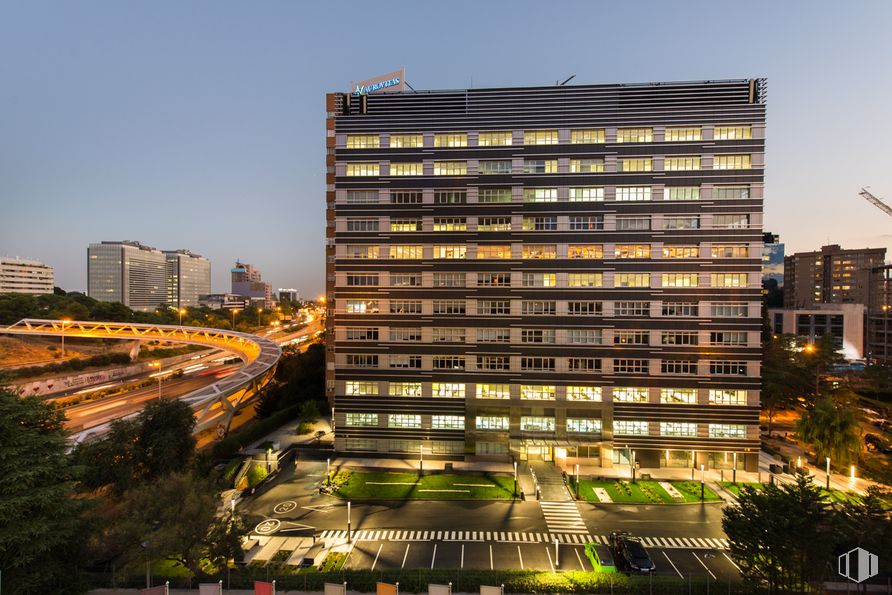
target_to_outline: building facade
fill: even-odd
[[[797,309],[768,309],[768,315],[772,333],[778,335],[785,334],[794,335],[803,342],[814,343],[818,341],[824,336],[829,335],[833,337],[837,349],[849,360],[859,360],[865,358],[865,320],[866,306],[862,304],[818,304],[809,308]]]
[[[855,303],[867,305],[870,301],[871,270],[884,264],[885,256],[885,248],[868,249],[843,249],[838,245],[822,246],[819,251],[795,253],[784,258],[784,308],[807,308],[819,303]]]
[[[194,254],[187,250],[178,250],[174,251],[164,251],[166,262],[166,304],[178,308],[190,306],[199,306],[200,296],[209,294],[211,290],[211,266],[209,261],[200,255]]]
[[[562,464],[629,465],[633,455],[640,466],[729,467],[733,460],[755,469],[759,445],[760,325],[765,96],[763,79],[708,82],[481,89],[371,95],[360,98],[337,93],[327,95],[327,394],[333,405],[337,451],[417,457],[422,448],[428,456],[541,458]]]
[[[231,271],[231,293],[247,297],[249,301],[262,302],[262,307],[269,308],[275,307],[272,297],[271,285],[263,281],[259,270],[253,267],[251,264],[243,263],[237,261]]]
[[[54,268],[36,260],[7,257],[0,257],[0,293],[18,293],[35,295],[52,294],[54,290]]]
[[[165,255],[162,251],[133,241],[103,242],[90,244],[88,248],[88,295],[100,301],[111,302],[120,302],[134,310],[149,311],[167,303],[167,263]]]

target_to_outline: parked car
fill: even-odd
[[[644,547],[641,543],[640,539],[625,531],[612,531],[608,537],[608,541],[615,559],[616,566],[632,572],[651,572],[655,570],[655,565]]]

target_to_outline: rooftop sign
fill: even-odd
[[[405,73],[403,68],[399,70],[356,83],[350,83],[353,90],[353,95],[358,96],[364,95],[385,90],[390,91],[405,91]]]

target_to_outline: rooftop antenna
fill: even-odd
[[[558,86],[562,86],[566,84],[574,78],[575,78],[576,74],[573,74],[562,82],[557,82],[556,80],[556,85]]]

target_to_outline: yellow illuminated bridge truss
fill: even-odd
[[[210,385],[184,395],[178,399],[192,406],[196,416],[196,433],[215,427],[220,434],[226,432],[235,413],[253,401],[260,391],[272,378],[282,351],[276,342],[251,334],[217,329],[182,326],[127,323],[24,319],[7,327],[0,326],[0,334],[55,336],[102,339],[143,340],[158,340],[203,345],[228,351],[239,357],[246,364],[236,372]],[[105,434],[111,422],[79,431],[74,437],[78,441]]]

